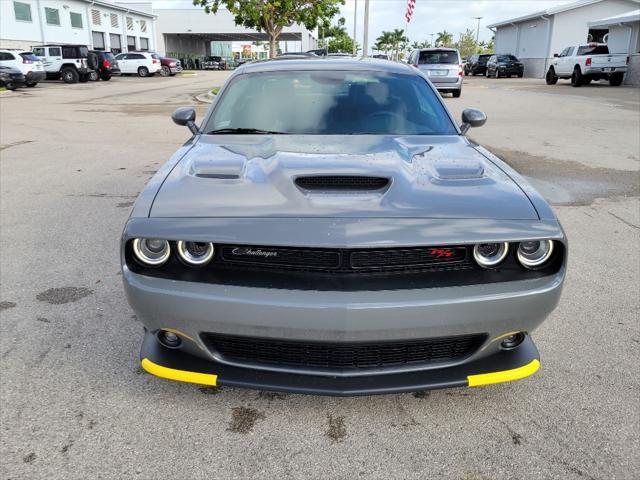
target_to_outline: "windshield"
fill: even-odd
[[[499,56],[498,57],[498,61],[501,62],[511,62],[518,61],[518,60],[515,56],[511,55],[501,55]]]
[[[288,134],[344,135],[348,134],[451,135],[458,134],[436,94],[422,77],[411,75],[390,74],[379,72],[320,71],[286,71],[244,75],[237,76],[225,89],[204,129],[208,133],[218,130],[254,130]]]
[[[419,58],[419,64],[459,64],[457,52],[453,51],[421,51]]]

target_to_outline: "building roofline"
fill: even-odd
[[[594,21],[588,22],[588,26],[605,26],[617,24],[622,23],[627,23],[640,22],[640,9],[636,9],[625,13],[596,20]]]
[[[549,16],[598,3],[604,0],[578,0],[578,1],[550,8],[523,16],[498,22],[491,24],[486,27],[490,29],[520,22],[526,21],[545,16]],[[635,3],[639,3],[639,0],[630,0]]]
[[[134,9],[123,6],[125,4],[117,4],[102,0],[82,0],[83,2],[116,10],[131,13],[142,16],[150,18],[158,18],[155,14]]]

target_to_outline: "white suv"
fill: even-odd
[[[141,77],[145,77],[152,76],[161,71],[161,63],[159,59],[155,59],[149,52],[130,52],[118,54],[115,58],[122,74],[137,74]]]
[[[46,78],[46,73],[42,62],[32,52],[18,49],[0,49],[0,66],[15,68],[23,73],[26,79],[25,84],[29,87],[33,87]]]

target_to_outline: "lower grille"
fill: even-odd
[[[454,336],[405,341],[383,342],[334,343],[278,340],[259,338],[233,336],[204,333],[202,337],[206,345],[212,350],[220,354],[227,360],[257,364],[342,370],[393,367],[454,361],[469,356],[477,350],[486,338],[484,334]]]

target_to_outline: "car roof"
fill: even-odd
[[[343,71],[347,70],[362,71],[373,71],[391,73],[416,73],[414,69],[406,64],[377,59],[369,58],[336,57],[314,56],[305,57],[301,56],[284,56],[272,59],[255,61],[243,65],[237,71],[243,73],[248,73],[274,71],[315,70],[326,70]]]
[[[436,47],[432,48],[422,48],[418,50],[422,52],[428,51],[426,52],[433,51],[452,51],[456,52],[459,51],[455,48],[443,47]]]

